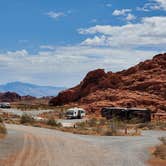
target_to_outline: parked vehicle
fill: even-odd
[[[10,103],[0,103],[0,108],[8,108],[6,109],[10,108],[11,108],[11,107]]]
[[[151,111],[147,109],[137,108],[131,108],[115,107],[104,107],[106,108],[102,108],[101,113],[102,116],[107,118],[108,119],[117,118],[121,120],[131,120],[136,119],[138,123],[139,122],[147,122],[151,121]]]
[[[67,119],[82,119],[84,116],[85,118],[86,112],[84,109],[75,107],[76,108],[71,108],[66,111],[66,115]]]

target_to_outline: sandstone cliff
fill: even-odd
[[[166,112],[166,54],[162,54],[156,55],[153,59],[142,62],[137,65],[126,70],[121,71],[116,73],[110,72],[106,73],[103,69],[99,69],[89,72],[80,84],[72,88],[62,92],[56,97],[50,100],[50,104],[55,106],[67,104],[74,105],[78,105],[83,107],[92,112],[96,112],[101,108],[105,106],[122,106],[150,108],[153,112]]]

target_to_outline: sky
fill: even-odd
[[[99,68],[114,72],[126,69],[140,62],[153,57],[155,54],[166,52],[166,0],[89,0],[11,0],[0,0],[0,73],[1,77],[0,84],[17,81],[32,83],[42,85],[46,85],[72,87],[80,82],[89,71]]]

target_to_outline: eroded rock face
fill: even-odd
[[[158,111],[166,111],[165,105],[166,105],[166,54],[162,54],[156,55],[153,59],[142,62],[135,66],[123,71],[115,73],[109,72],[105,73],[103,69],[99,69],[89,72],[80,84],[75,87],[60,93],[57,97],[53,98],[50,102],[50,105],[53,105],[76,104],[85,108],[90,111],[94,112],[98,110],[104,106],[122,106],[141,107],[145,107],[149,108],[153,111],[157,112]]]
[[[68,90],[64,91],[60,93],[59,93],[58,97],[56,97],[50,100],[50,105],[62,105],[68,103],[77,101],[83,97],[95,91],[99,88],[100,83],[99,82],[107,76],[103,69],[97,69],[97,70],[89,72],[80,84],[77,86]]]
[[[27,101],[31,101],[36,99],[37,98],[32,96],[28,95],[26,96],[21,96],[21,100]]]
[[[0,93],[0,102],[16,102],[21,100],[21,96],[16,93],[12,92],[8,92],[4,93]]]

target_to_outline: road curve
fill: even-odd
[[[144,166],[149,157],[148,153],[147,148],[159,143],[158,138],[162,136],[166,136],[166,132],[160,131],[148,131],[143,133],[143,136],[131,137],[104,137],[90,136],[76,135],[48,129],[37,128],[18,125],[7,125],[8,130],[8,134],[6,138],[0,141],[0,165],[5,166],[111,166]]]

